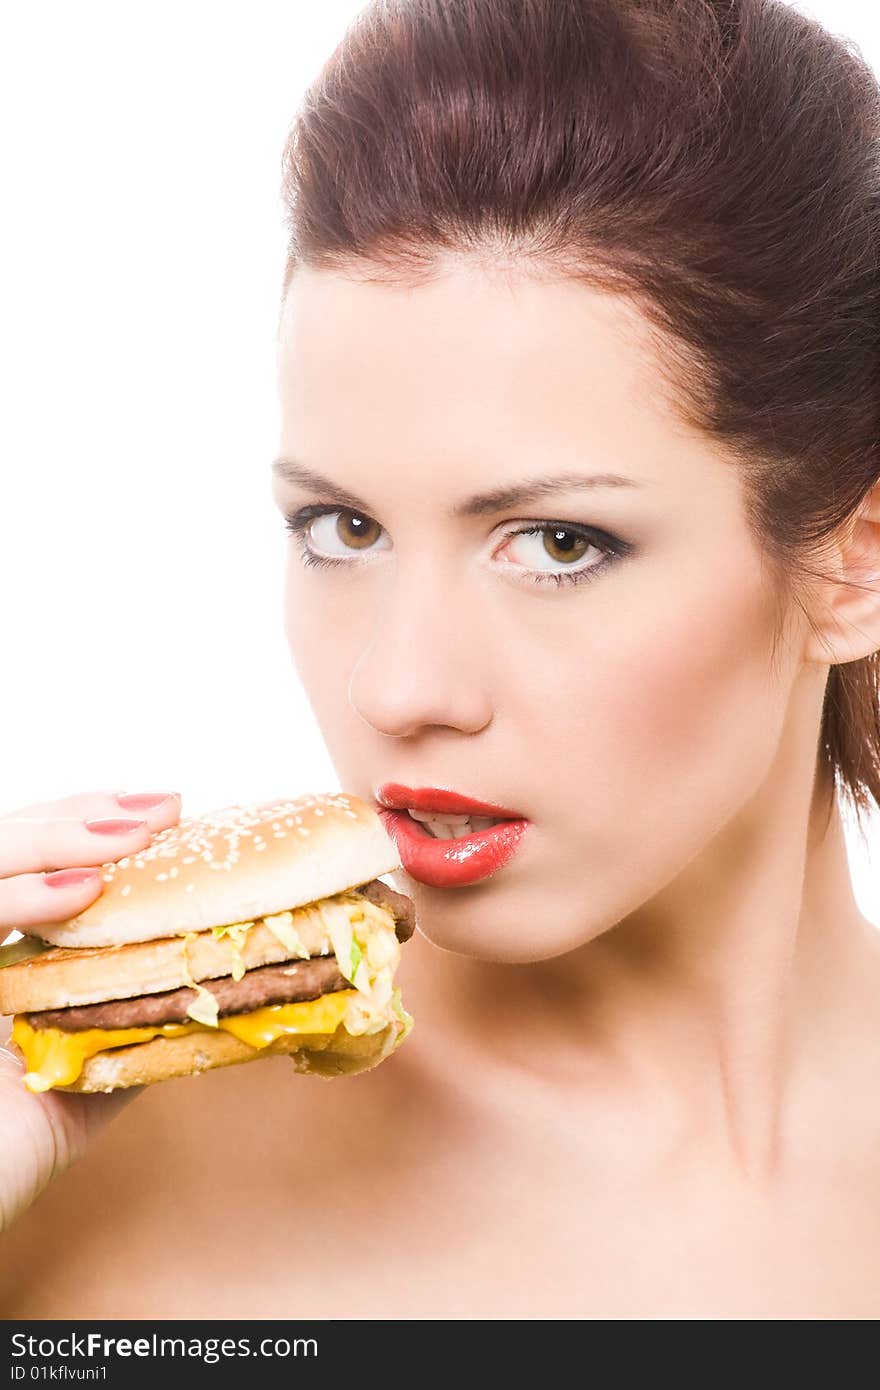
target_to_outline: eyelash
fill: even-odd
[[[604,554],[603,561],[578,571],[546,572],[542,573],[526,571],[526,576],[538,586],[553,582],[557,585],[587,582],[597,577],[611,565],[632,552],[633,546],[608,533],[579,524],[564,522],[546,521],[509,532],[503,539],[507,541],[519,535],[539,535],[550,530],[563,530],[587,541]],[[307,566],[329,568],[341,565],[350,565],[352,561],[334,557],[319,556],[308,548],[305,533],[310,522],[318,516],[346,512],[350,515],[361,516],[366,514],[326,504],[312,504],[284,517],[286,529],[294,536],[303,562]]]

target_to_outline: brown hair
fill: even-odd
[[[372,0],[358,15],[305,94],[284,149],[283,182],[289,237],[283,295],[298,264],[402,284],[429,281],[443,251],[498,257],[632,297],[663,344],[662,364],[681,416],[720,443],[743,469],[748,522],[780,581],[780,594],[801,603],[824,545],[840,537],[880,474],[880,86],[858,49],[778,0]],[[880,802],[880,651],[830,667],[816,767],[852,798],[857,817]]]

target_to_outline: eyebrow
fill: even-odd
[[[551,493],[608,487],[642,487],[642,483],[628,477],[612,473],[585,474],[566,472],[552,476],[540,475],[523,479],[515,483],[473,495],[456,504],[450,511],[452,518],[468,518],[489,515],[512,506],[533,501]],[[351,509],[371,514],[368,506],[354,495],[312,469],[289,458],[279,457],[272,464],[272,473],[284,481],[327,496],[331,500]]]

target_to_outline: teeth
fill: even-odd
[[[420,812],[408,811],[412,818],[421,822],[429,834],[436,838],[446,839],[463,837],[486,829],[500,822],[500,818],[470,816]]]

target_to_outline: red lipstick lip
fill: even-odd
[[[464,796],[447,789],[431,788],[412,789],[393,782],[379,786],[376,795],[377,804],[386,809],[413,810],[428,812],[473,815],[515,820],[525,819],[519,812]]]
[[[380,808],[378,813],[388,834],[395,842],[402,867],[413,879],[430,887],[452,888],[469,886],[489,877],[504,867],[517,853],[531,823],[525,819],[504,820],[486,830],[448,839],[434,837],[404,809]]]

